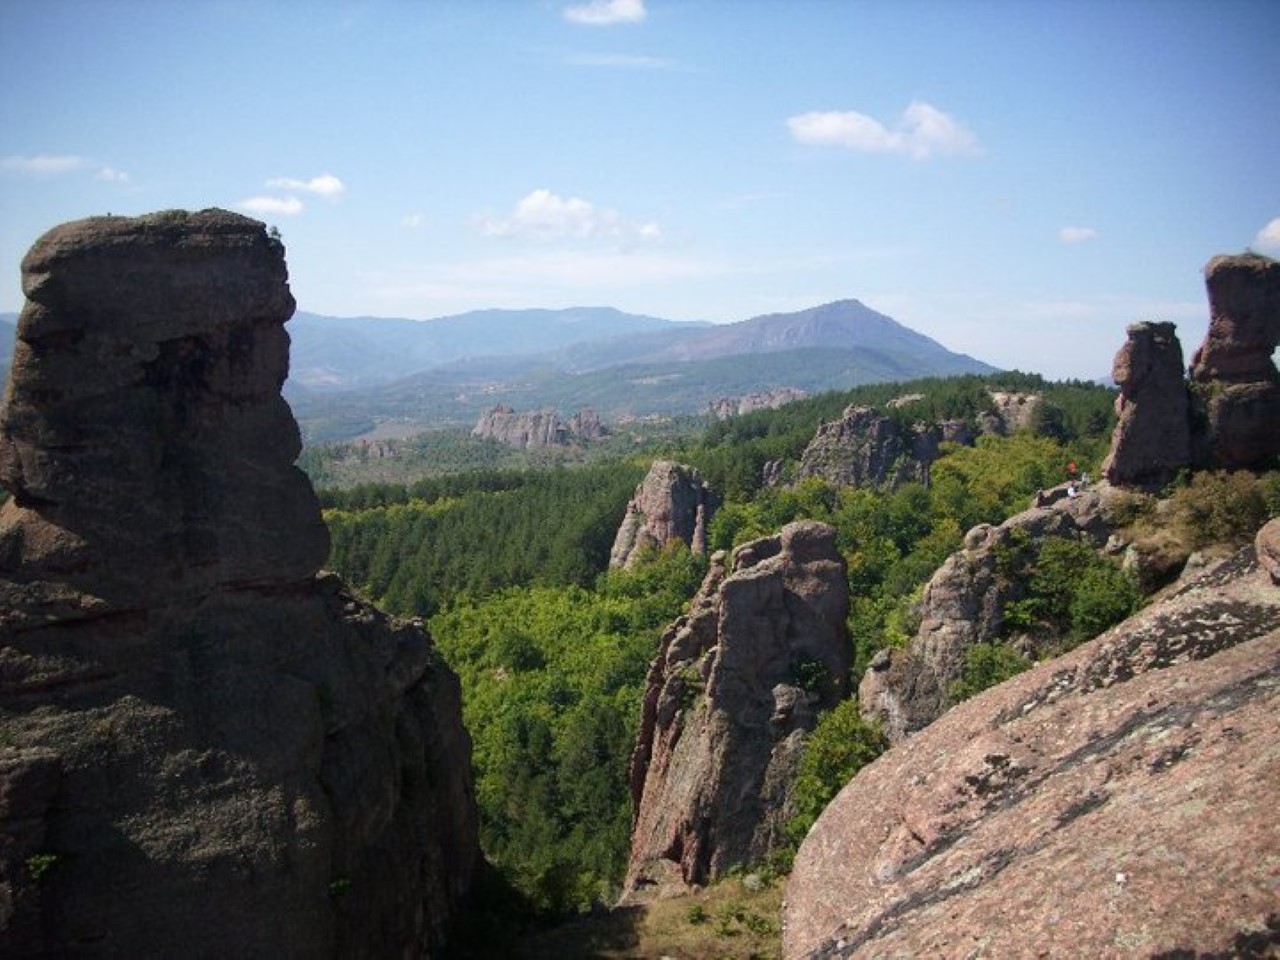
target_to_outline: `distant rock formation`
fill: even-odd
[[[1140,322],[1127,327],[1127,341],[1117,354],[1113,363],[1112,376],[1119,389],[1115,404],[1117,419],[1110,452],[1101,469],[1102,476],[1113,485],[1157,488],[1166,484],[1192,463],[1191,432],[1187,387],[1184,379],[1182,350],[1172,323]]]
[[[1275,467],[1280,451],[1280,377],[1272,357],[1280,341],[1280,261],[1254,254],[1214,257],[1204,269],[1210,309],[1210,322],[1205,341],[1192,358],[1191,377],[1198,409],[1202,412],[1205,434],[1200,444],[1215,464],[1228,469],[1263,469]]]
[[[468,737],[461,723],[459,685],[420,626],[391,620],[349,594],[335,576],[317,573],[329,546],[315,496],[293,461],[300,447],[297,428],[279,393],[289,365],[285,322],[293,311],[282,247],[257,221],[215,210],[86,219],[58,227],[39,240],[23,262],[24,311],[0,424],[0,479],[13,496],[0,513],[0,951],[15,956],[433,956],[470,885],[479,856]]]
[[[980,417],[980,429],[984,435],[1007,436],[1022,430],[1031,430],[1045,406],[1044,398],[1038,394],[1003,391],[989,391],[992,405],[990,409]]]
[[[1274,865],[1280,858],[1275,720],[1280,704],[1280,593],[1258,566],[1252,549],[1247,549],[1099,638],[969,700],[862,770],[824,811],[799,850],[785,895],[782,956],[789,958],[1024,956],[1271,957],[1280,943]]]
[[[1280,262],[1254,254],[1214,257],[1204,269],[1211,315],[1205,341],[1192,357],[1190,385],[1182,375],[1182,350],[1171,323],[1138,323],[1128,328],[1128,340],[1116,356],[1112,375],[1121,389],[1116,406],[1119,422],[1102,474],[1113,485],[1152,489],[1165,485],[1183,468],[1267,469],[1276,466],[1280,450],[1280,376],[1272,358],[1280,338]]]
[[[1072,498],[1062,499],[1047,507],[1033,507],[996,526],[981,524],[967,533],[963,548],[950,556],[928,581],[921,603],[921,624],[906,648],[880,650],[860,683],[858,696],[862,715],[879,722],[892,743],[931,724],[948,708],[950,686],[960,678],[968,650],[976,644],[992,642],[1002,634],[1006,604],[1023,598],[1021,585],[1001,572],[1001,558],[1017,535],[1035,544],[1051,536],[1079,539],[1101,548],[1110,530],[1103,517],[1101,496],[1093,489]]]
[[[799,388],[786,387],[773,390],[751,393],[743,396],[718,398],[709,404],[709,412],[717,419],[722,420],[760,410],[774,409],[807,397],[807,392]]]
[[[919,424],[910,426],[866,406],[849,406],[839,420],[821,424],[802,455],[795,478],[816,477],[834,485],[883,489],[893,488],[907,482],[928,483],[930,466],[939,454],[939,444],[944,438],[941,426]]]
[[[474,437],[490,439],[518,449],[530,450],[569,445],[576,441],[601,439],[607,432],[596,414],[589,410],[580,411],[565,422],[553,411],[545,410],[520,413],[505,405],[498,405],[483,413],[471,433]]]
[[[706,554],[706,529],[719,505],[719,498],[704,482],[696,469],[666,459],[654,462],[628,504],[610,553],[610,568],[631,568],[646,551],[662,548],[672,541],[682,541],[696,554]]]
[[[643,895],[645,890],[706,883],[734,866],[758,862],[783,841],[802,744],[821,712],[845,697],[853,649],[844,626],[849,603],[845,565],[835,545],[835,530],[825,523],[791,523],[777,535],[738,547],[730,561],[719,551],[689,611],[668,629],[649,672],[640,730],[630,772],[634,807],[632,848],[625,886],[629,896]]]

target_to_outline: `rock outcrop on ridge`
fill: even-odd
[[[1280,375],[1272,358],[1280,339],[1280,262],[1255,254],[1214,257],[1204,269],[1211,316],[1205,340],[1192,357],[1189,384],[1183,375],[1181,347],[1170,323],[1136,323],[1128,329],[1128,339],[1115,358],[1113,377],[1121,389],[1115,405],[1119,421],[1102,475],[1112,485],[1156,489],[1168,483],[1183,468],[1274,469],[1280,456]]]
[[[757,392],[735,397],[721,397],[709,403],[708,408],[711,415],[721,420],[761,410],[776,409],[787,404],[803,399],[809,395],[802,389],[791,387],[784,387],[777,389]]]
[[[1213,257],[1204,270],[1210,309],[1210,322],[1205,341],[1192,358],[1191,375],[1194,393],[1203,416],[1202,449],[1209,451],[1216,465],[1226,468],[1266,469],[1275,466],[1280,453],[1280,375],[1272,358],[1280,340],[1280,261],[1255,254]]]
[[[704,483],[697,469],[667,460],[659,460],[654,462],[628,504],[611,549],[610,568],[631,568],[646,551],[662,548],[674,541],[682,541],[696,554],[705,554],[707,527],[719,505],[719,497]]]
[[[816,477],[837,486],[891,488],[911,481],[927,483],[931,464],[939,456],[939,444],[945,437],[941,426],[908,426],[869,407],[850,406],[840,419],[820,425],[813,439],[803,452],[797,471],[797,479]]]
[[[531,450],[568,445],[576,441],[601,439],[607,433],[598,416],[590,410],[579,411],[566,421],[553,411],[545,410],[520,413],[505,405],[498,405],[483,413],[472,431],[474,437],[493,440],[518,449]]]
[[[785,840],[784,827],[792,812],[792,790],[804,739],[820,714],[845,696],[853,649],[844,625],[849,603],[845,564],[835,546],[835,530],[826,524],[804,522],[787,525],[778,535],[740,546],[730,558],[718,551],[688,613],[668,628],[649,673],[640,730],[630,772],[634,809],[631,854],[624,888],[629,895],[708,882],[732,867],[760,861]]]
[[[1127,339],[1113,360],[1112,377],[1119,389],[1115,404],[1117,424],[1113,433],[1111,450],[1101,469],[1102,476],[1114,485],[1156,488],[1165,485],[1192,463],[1192,443],[1188,393],[1183,371],[1182,349],[1172,323],[1140,322],[1127,327]]]
[[[892,743],[931,724],[949,707],[949,687],[961,677],[967,652],[976,644],[991,642],[1002,636],[1006,604],[1023,598],[1023,585],[1001,572],[1001,559],[1016,537],[1035,544],[1050,536],[1080,540],[1100,549],[1111,530],[1105,519],[1101,494],[1093,488],[1043,507],[1033,507],[996,526],[981,524],[967,533],[962,549],[951,555],[928,581],[922,598],[920,626],[906,648],[880,650],[859,685],[859,706],[864,717],[879,722]]]
[[[784,957],[909,957],[1107,956],[1180,957],[1271,956],[1280,944],[1275,864],[1280,861],[1280,834],[1274,826],[1280,786],[1275,719],[1280,703],[1280,593],[1249,547],[1098,638],[965,702],[858,773],[822,814],[797,854],[785,897]]]
[[[13,497],[0,511],[0,954],[43,956],[433,956],[466,893],[478,860],[477,827],[459,685],[420,626],[391,620],[349,594],[336,576],[316,573],[328,550],[327,536],[311,486],[292,463],[299,450],[298,430],[279,393],[289,364],[285,322],[293,312],[282,246],[256,221],[214,210],[86,219],[58,227],[39,240],[23,262],[24,307],[11,377],[0,414],[0,478]]]

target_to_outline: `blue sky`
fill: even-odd
[[[1174,320],[1188,356],[1202,338],[1207,315],[1201,271],[1211,255],[1251,248],[1280,256],[1280,3],[1275,0],[990,0],[826,2],[803,0],[454,0],[338,3],[319,0],[3,0],[0,24],[0,311],[20,309],[18,262],[45,229],[86,215],[221,206],[252,214],[282,230],[299,308],[327,314],[433,317],[486,307],[603,305],[675,319],[728,321],[854,297],[951,347],[992,363],[1061,377],[1105,375],[1131,321]]]

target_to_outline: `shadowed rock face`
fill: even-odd
[[[1280,594],[1249,548],[1094,641],[965,702],[858,773],[819,818],[799,851],[785,897],[784,957],[1268,956],[1280,942],[1274,866],[1280,856],[1274,813],[1280,804],[1274,717],[1280,706]]]
[[[222,211],[87,220],[59,227],[37,242],[24,262],[25,309],[0,424],[0,478],[13,495],[0,518],[0,954],[30,956],[430,956],[468,890],[478,855],[467,736],[461,724],[459,685],[420,626],[391,620],[350,595],[336,576],[316,573],[328,545],[310,484],[293,466],[299,434],[279,391],[289,362],[283,324],[293,310],[281,245],[257,222]]]
[[[1214,257],[1204,269],[1210,308],[1210,325],[1204,342],[1193,357],[1191,373],[1195,395],[1204,419],[1203,447],[1214,464],[1227,468],[1265,468],[1274,466],[1280,453],[1280,378],[1272,358],[1280,339],[1280,262],[1254,254]]]
[[[669,628],[650,671],[631,775],[634,810],[632,849],[625,888],[630,896],[652,888],[706,883],[732,867],[761,861],[784,839],[784,827],[791,814],[792,789],[803,742],[821,710],[834,706],[846,693],[852,648],[844,626],[849,604],[845,565],[835,546],[835,529],[819,523],[794,523],[773,536],[739,547],[728,565],[723,553],[717,553],[689,612]]]
[[[288,370],[288,338],[283,325],[293,312],[282,248],[254,221],[218,210],[194,214],[176,212],[141,218],[103,217],[60,226],[39,239],[22,263],[24,306],[5,403],[0,412],[0,480],[14,497],[0,516],[0,571],[15,582],[50,581],[71,585],[118,608],[201,594],[219,583],[285,583],[311,577],[327,556],[328,540],[310,484],[293,463],[300,450],[299,430],[279,392]]]
[[[1182,351],[1172,323],[1143,322],[1131,325],[1127,331],[1128,339],[1114,359],[1112,376],[1119,388],[1116,404],[1117,422],[1109,455],[1102,467],[1102,476],[1116,486],[1161,487],[1192,462],[1192,443],[1187,387],[1184,379]]]

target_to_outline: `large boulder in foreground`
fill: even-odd
[[[468,890],[479,855],[467,736],[461,724],[459,686],[422,627],[389,619],[350,595],[335,576],[317,573],[328,541],[311,486],[295,466],[298,431],[279,391],[289,362],[284,324],[293,310],[282,249],[260,223],[222,211],[92,219],[61,226],[38,241],[22,265],[25,295],[12,374],[0,415],[0,478],[13,497],[0,512],[0,953],[9,956],[153,956],[370,957],[434,955]]]
[[[1280,860],[1275,811],[1280,808],[1280,755],[1274,721],[1280,706],[1280,594],[1249,548],[1102,636],[962,704],[861,771],[822,814],[799,851],[787,890],[784,917],[784,957],[1269,956],[1280,946],[1276,865]]]
[[[787,525],[779,534],[738,547],[730,560],[718,551],[688,613],[669,628],[649,672],[639,735],[632,761],[633,833],[625,890],[631,896],[706,883],[734,867],[759,862],[785,840],[785,826],[793,812],[793,786],[804,741],[820,713],[845,697],[853,650],[845,626],[849,603],[845,564],[835,546],[835,529],[825,524],[806,522]]]

